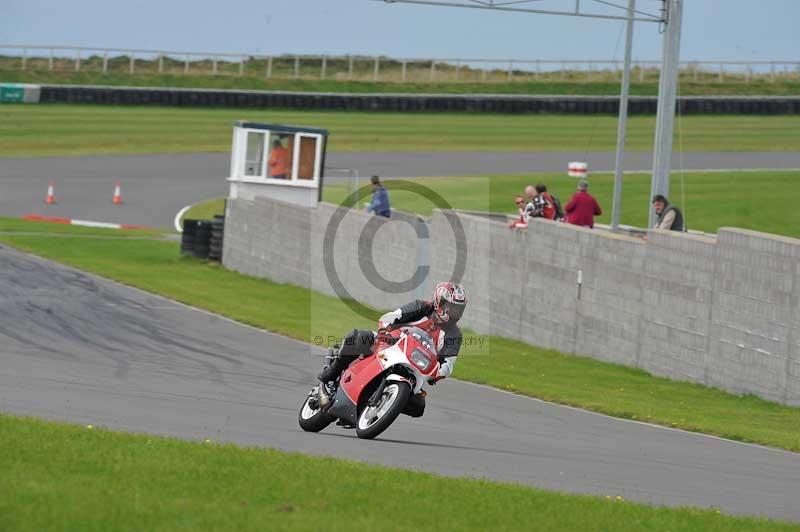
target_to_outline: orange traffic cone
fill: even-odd
[[[120,183],[118,180],[116,183],[112,200],[113,204],[117,205],[121,205],[122,203],[121,188]]]
[[[46,205],[51,205],[56,203],[56,198],[54,192],[54,184],[51,180],[48,185],[46,198],[45,201]]]

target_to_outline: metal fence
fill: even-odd
[[[620,80],[622,72],[622,60],[485,59],[465,58],[392,58],[384,56],[343,55],[272,55],[59,46],[0,44],[0,71],[101,72],[105,74],[140,75],[147,74],[245,76],[269,78],[320,79],[405,83],[446,82],[485,83],[546,81],[555,82],[608,82]],[[681,65],[680,80],[703,83],[800,80],[800,61],[683,61]],[[633,60],[632,79],[641,83],[658,83],[660,60]]]

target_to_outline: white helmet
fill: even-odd
[[[467,303],[466,293],[460,284],[448,281],[439,283],[435,286],[433,304],[435,317],[441,323],[457,323],[462,316]]]

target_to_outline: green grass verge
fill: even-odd
[[[756,172],[720,172],[690,173],[685,175],[685,213],[689,229],[715,233],[721,227],[736,227],[800,238],[800,210],[796,209],[795,198],[800,197],[800,172],[784,171],[760,171]],[[455,209],[512,213],[516,210],[512,197],[522,193],[525,186],[541,182],[558,195],[564,206],[575,189],[576,180],[565,176],[546,173],[534,173],[522,175],[500,175],[485,177],[422,178],[413,180],[430,188],[445,198]],[[624,178],[621,223],[638,227],[646,227],[650,188],[650,176],[643,174],[626,174]],[[590,192],[597,197],[605,212],[597,219],[601,223],[610,224],[613,189],[613,174],[592,174]],[[386,186],[390,193],[392,208],[429,215],[434,206],[414,193],[392,189],[392,180],[386,180]],[[209,218],[224,211],[224,199],[216,198],[198,204],[185,214],[186,218]],[[325,185],[324,201],[340,204],[349,193],[344,185]],[[673,188],[676,194],[671,198],[680,205],[680,174],[673,174]]]
[[[460,378],[555,402],[586,408],[613,416],[644,421],[800,451],[800,408],[787,407],[752,397],[739,397],[716,389],[651,376],[641,370],[568,355],[497,337],[487,337],[483,346],[472,345],[464,349],[455,374]],[[341,300],[301,288],[246,276],[198,261],[179,257],[177,242],[81,238],[79,246],[73,239],[42,236],[0,236],[0,242],[177,300],[222,314],[241,322],[309,342],[316,336],[340,335],[353,327],[374,327],[374,321],[355,315]]]
[[[729,517],[716,510],[657,508],[621,500],[613,493],[606,497],[570,495],[484,480],[446,478],[427,473],[367,465],[350,461],[206,442],[192,442],[0,415],[0,438],[4,443],[0,459],[0,529],[17,531],[198,530],[463,530],[634,531],[643,530],[698,531],[796,531],[795,524],[749,518]],[[423,518],[411,521],[396,511],[401,503]],[[327,488],[319,479],[335,479],[335,486]],[[447,504],[442,504],[442,494],[446,494]]]
[[[166,234],[169,231],[154,229],[114,229],[80,226],[48,222],[34,222],[22,219],[10,218],[2,218],[0,221],[0,233],[39,233],[73,235],[101,236],[125,238],[131,238],[154,237]]]
[[[619,95],[620,82],[605,75],[605,81],[583,82],[584,74],[577,74],[578,80],[560,81],[557,73],[542,81],[498,81],[487,83],[460,81],[421,81],[402,83],[399,68],[389,75],[398,81],[354,81],[312,78],[293,79],[288,72],[281,78],[264,78],[262,69],[255,75],[238,76],[234,75],[172,74],[144,73],[129,75],[126,71],[105,74],[101,72],[49,71],[44,69],[0,71],[0,81],[25,83],[200,88],[349,93],[501,94],[544,95]],[[681,80],[679,95],[800,95],[800,82],[785,76],[773,80],[755,79],[748,82],[731,80],[720,82],[713,76],[703,81]],[[647,82],[632,81],[630,89],[632,95],[657,95],[658,83],[657,76],[650,76]],[[421,76],[428,77],[428,71]]]
[[[192,205],[183,215],[180,220],[181,226],[184,219],[194,219],[205,220],[212,219],[216,215],[223,215],[225,208],[225,198],[215,198]]]
[[[0,156],[94,155],[120,153],[229,152],[232,124],[237,119],[322,127],[331,130],[329,150],[341,151],[613,151],[616,145],[617,117],[609,115],[511,115],[455,113],[406,113],[174,108],[150,106],[35,105],[5,104],[0,107]],[[688,151],[800,151],[800,116],[692,115],[681,119],[682,145]],[[629,119],[627,149],[631,151],[651,151],[656,117],[635,115]]]

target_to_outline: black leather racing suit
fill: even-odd
[[[373,331],[353,329],[345,336],[337,359],[319,375],[319,380],[326,382],[335,380],[358,356],[370,354],[377,335]],[[451,375],[458,354],[463,340],[463,336],[456,323],[447,322],[443,324],[434,324],[434,330],[439,330],[438,357],[440,362],[439,377],[446,377]],[[416,300],[384,315],[379,320],[379,328],[395,329],[405,325],[414,325],[422,323],[433,318],[433,306],[431,302],[423,300]]]

